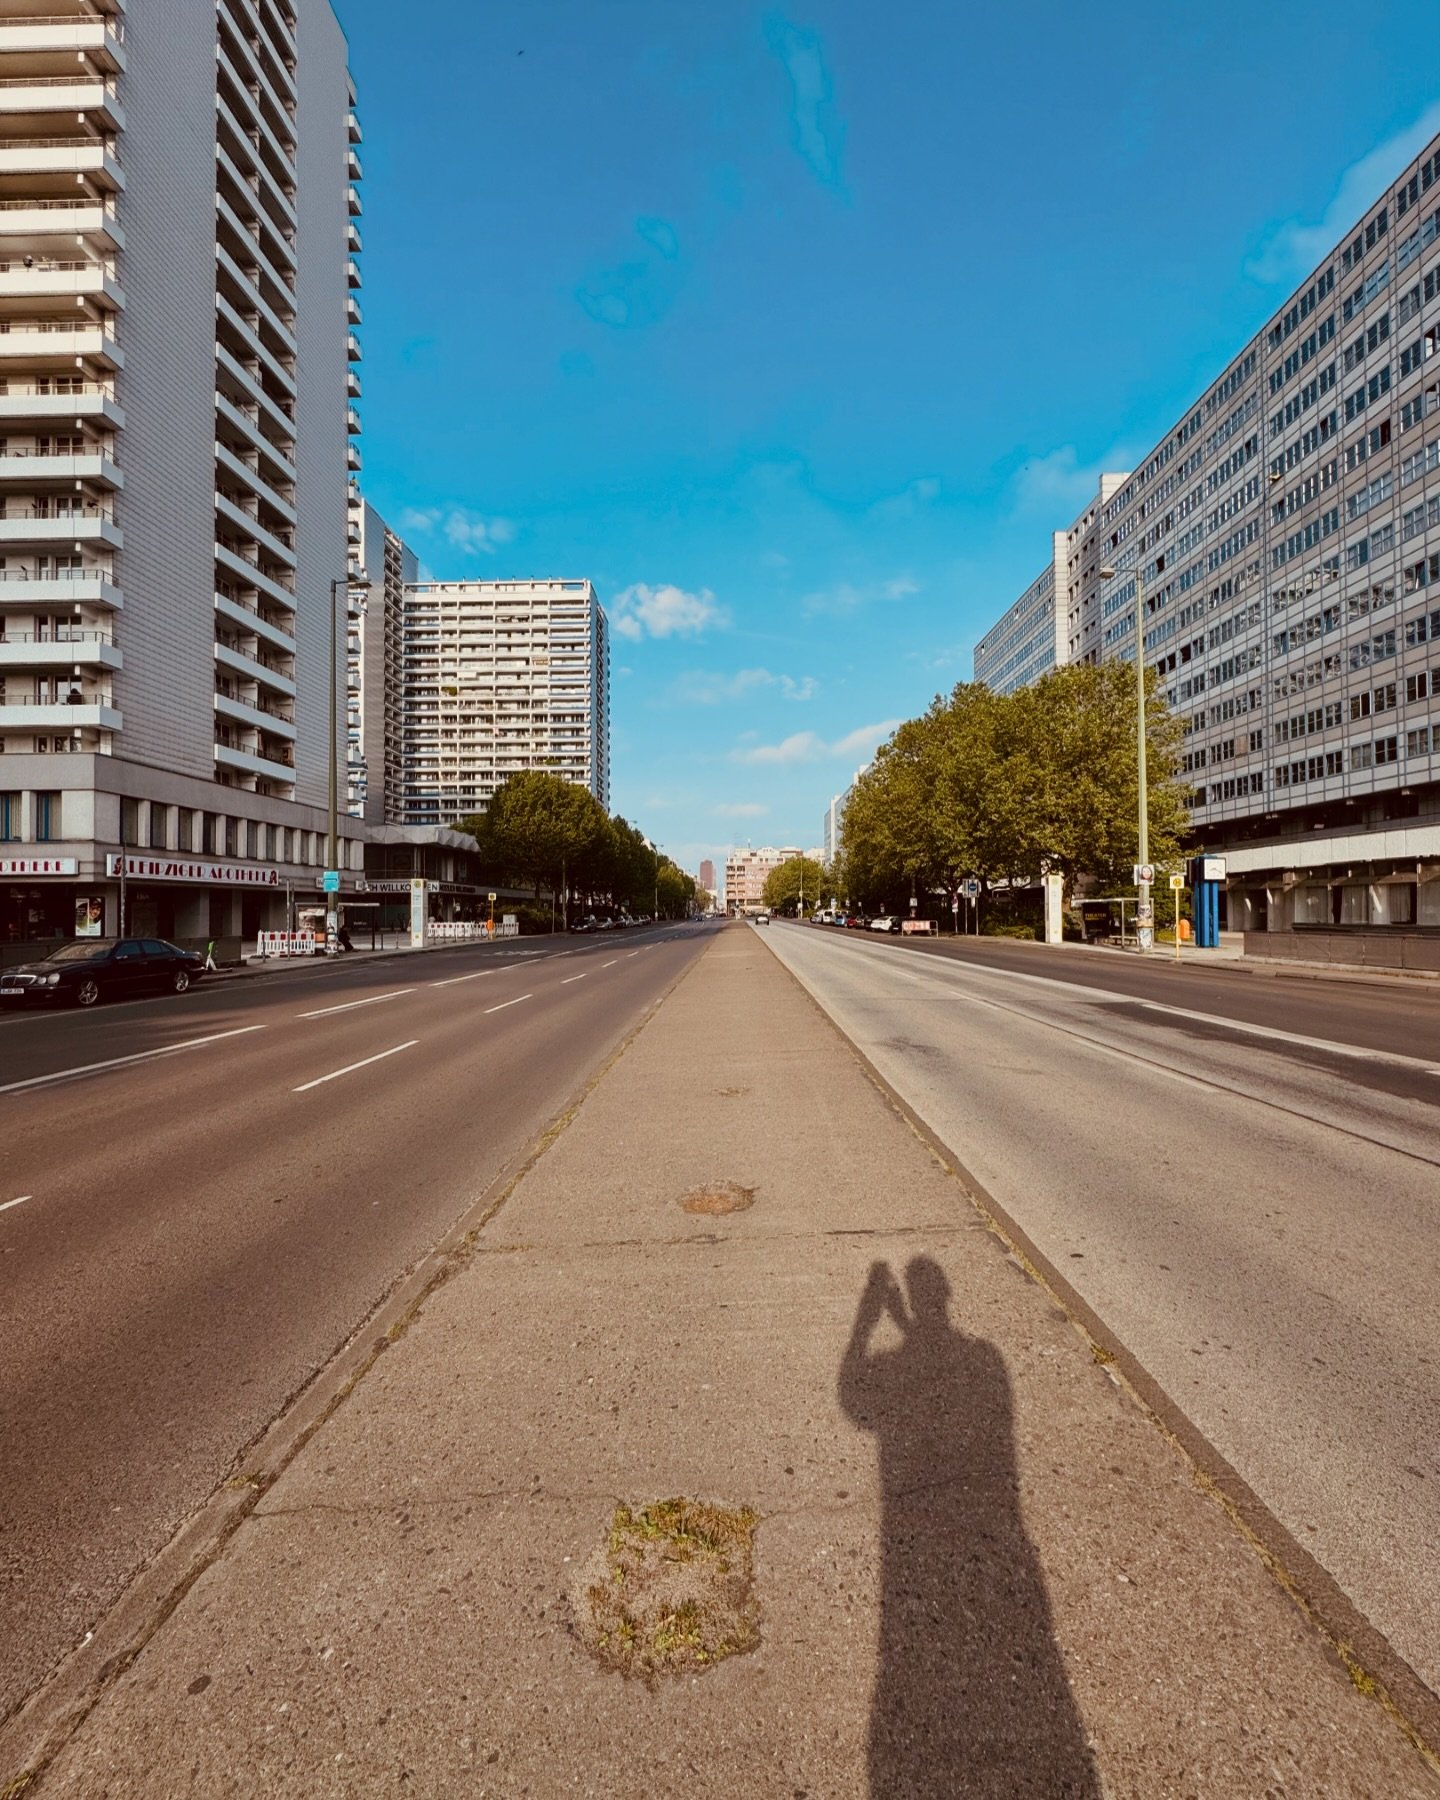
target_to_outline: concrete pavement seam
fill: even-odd
[[[1065,1316],[1117,1389],[1124,1393],[1185,1462],[1193,1483],[1219,1506],[1239,1536],[1339,1663],[1356,1690],[1377,1702],[1433,1774],[1440,1775],[1440,1700],[1382,1635],[1364,1619],[1332,1577],[1269,1510],[1239,1474],[1199,1430],[948,1146],[882,1075],[794,971],[771,949],[776,964],[835,1034],[869,1080],[959,1188],[988,1233],[1018,1272],[1041,1287]]]
[[[116,1680],[133,1665],[298,1455],[354,1393],[388,1348],[405,1335],[432,1295],[475,1259],[477,1239],[678,987],[690,975],[718,939],[717,932],[645,1008],[638,1020],[524,1151],[510,1161],[449,1229],[354,1329],[349,1339],[288,1402],[256,1440],[237,1454],[237,1467],[136,1576],[94,1629],[0,1725],[0,1757],[17,1742],[19,1768],[7,1779],[0,1770],[0,1800],[14,1800],[34,1787]]]

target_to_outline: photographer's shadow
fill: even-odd
[[[1042,1571],[1020,1516],[1010,1386],[1002,1358],[992,1344],[952,1329],[947,1314],[949,1283],[936,1261],[919,1256],[906,1267],[907,1301],[887,1264],[875,1263],[862,1296],[840,1375],[840,1402],[848,1418],[878,1439],[882,1493],[882,1584],[878,1666],[869,1734],[870,1789],[873,1800],[975,1796],[1100,1799],[1101,1789],[1055,1639]],[[873,1350],[871,1337],[887,1313],[902,1334],[898,1348]]]

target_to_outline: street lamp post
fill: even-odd
[[[349,595],[364,598],[370,586],[363,576],[347,576],[330,581],[329,650],[329,726],[330,748],[328,779],[328,824],[327,871],[338,877],[338,639],[337,616],[339,591],[344,590],[347,595],[347,624]],[[326,893],[326,956],[338,954],[339,898],[338,889]]]
[[[1144,587],[1142,570],[1138,563],[1134,571],[1135,587],[1135,658],[1137,693],[1138,852],[1137,862],[1142,875],[1149,867],[1145,660],[1144,649]],[[1153,941],[1153,915],[1150,880],[1137,879],[1137,916],[1136,929],[1137,947],[1141,954],[1149,950]],[[1113,567],[1100,569],[1101,578],[1113,578],[1117,572]]]

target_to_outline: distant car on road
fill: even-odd
[[[92,1007],[103,998],[127,998],[162,991],[184,994],[204,973],[205,957],[160,939],[129,938],[114,940],[78,940],[64,943],[43,959],[0,972],[0,1001],[8,1004],[55,1003]]]
[[[763,911],[755,915],[754,922],[758,925],[769,925],[771,921],[771,914],[767,911]]]

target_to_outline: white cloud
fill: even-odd
[[[818,36],[775,16],[766,25],[770,47],[784,65],[791,83],[791,117],[795,147],[822,183],[833,188],[842,188],[841,156],[845,130],[836,117],[831,84],[822,56]]]
[[[730,752],[731,760],[742,764],[764,766],[792,766],[834,759],[869,759],[877,746],[896,730],[901,721],[889,720],[860,727],[831,742],[826,741],[813,731],[795,733],[774,744],[762,744]]]
[[[1361,219],[1377,193],[1390,184],[1440,129],[1440,102],[1434,102],[1413,125],[1397,132],[1344,171],[1333,197],[1320,218],[1310,223],[1296,218],[1279,224],[1268,233],[1256,255],[1243,264],[1246,275],[1266,285],[1292,282],[1303,276],[1329,251],[1340,236]]]
[[[694,671],[680,677],[672,690],[675,699],[684,703],[707,705],[739,700],[750,694],[763,691],[776,693],[782,699],[800,702],[811,700],[817,689],[817,682],[810,676],[797,678],[784,674],[775,674],[763,668],[741,669],[729,675],[718,672]]]
[[[895,521],[913,518],[939,496],[941,483],[937,477],[922,477],[910,481],[900,492],[883,497],[870,508],[870,516],[877,519]]]
[[[920,592],[920,586],[909,578],[902,576],[863,586],[843,582],[832,588],[814,592],[804,597],[801,603],[804,615],[845,616],[874,601],[894,602]]]
[[[400,515],[399,530],[424,536],[442,536],[451,545],[467,555],[485,554],[494,555],[497,546],[510,543],[516,536],[513,522],[497,517],[487,518],[458,506],[447,507],[408,508]]]
[[[616,596],[609,610],[612,627],[621,636],[637,642],[645,637],[698,636],[707,628],[728,625],[728,615],[708,589],[692,593],[673,585],[652,586],[635,583]]]
[[[754,818],[766,815],[770,810],[768,806],[760,803],[729,803],[717,805],[711,809],[714,815],[731,818]]]
[[[1030,458],[1012,478],[1012,512],[1019,515],[1039,514],[1052,521],[1052,530],[1068,525],[1098,491],[1102,472],[1128,472],[1133,461],[1116,448],[1095,464],[1080,464],[1074,445],[1063,445],[1043,456]]]

